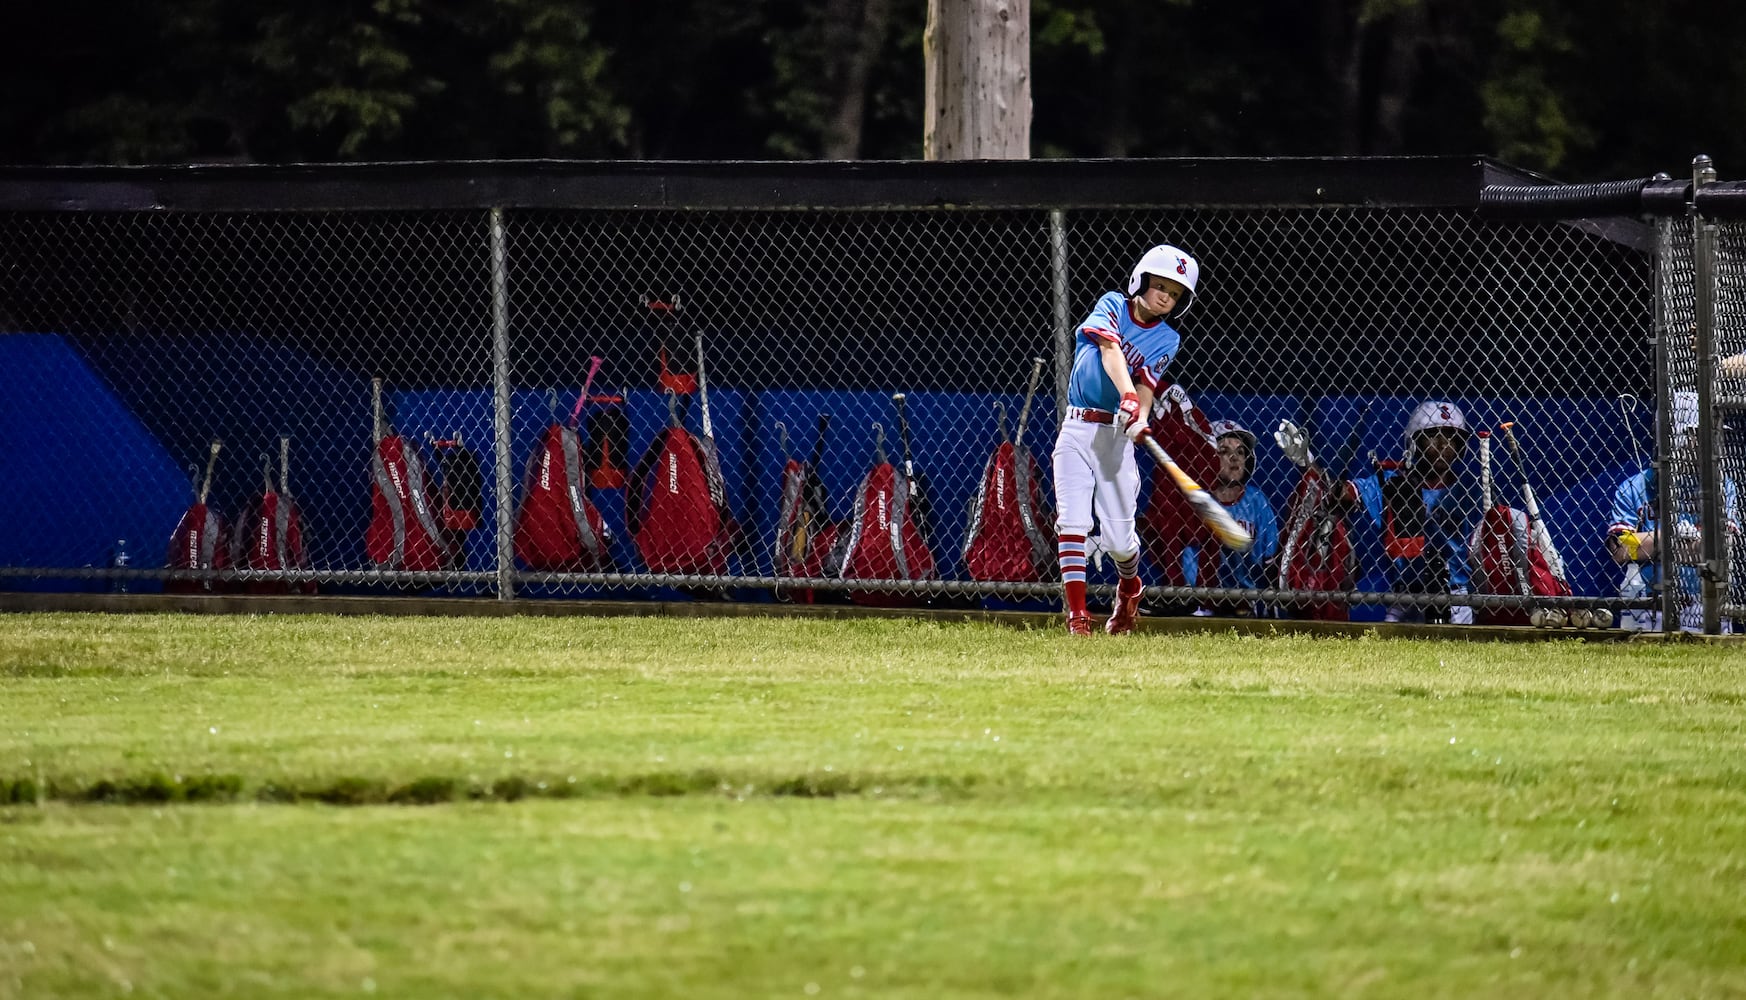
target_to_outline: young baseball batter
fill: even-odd
[[[1133,445],[1148,431],[1146,418],[1160,376],[1179,351],[1180,336],[1164,319],[1181,316],[1189,307],[1198,279],[1198,262],[1176,246],[1159,245],[1147,251],[1133,269],[1123,293],[1106,292],[1080,325],[1068,390],[1068,406],[1053,453],[1059,559],[1069,634],[1089,636],[1091,629],[1086,604],[1085,539],[1096,521],[1118,572],[1117,602],[1104,630],[1113,635],[1133,631],[1142,585],[1138,575],[1138,540],[1134,527],[1139,479]]]

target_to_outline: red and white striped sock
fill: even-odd
[[[1058,538],[1058,561],[1064,586],[1066,609],[1070,615],[1086,615],[1086,574],[1085,535],[1060,534]]]

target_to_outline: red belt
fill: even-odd
[[[1114,416],[1113,412],[1096,409],[1075,407],[1069,407],[1067,413],[1069,419],[1096,424],[1113,424]]]

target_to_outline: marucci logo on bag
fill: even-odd
[[[885,530],[889,525],[888,516],[887,495],[884,491],[878,492],[876,503],[876,514],[880,528]]]
[[[668,474],[668,489],[671,494],[677,494],[679,490],[677,467],[677,458],[676,454],[669,452],[667,456]]]
[[[550,451],[547,451],[542,454],[540,475],[539,480],[539,487],[541,491],[550,491],[550,477],[551,455]]]

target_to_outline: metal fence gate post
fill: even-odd
[[[1666,541],[1670,536],[1674,514],[1672,478],[1675,467],[1672,457],[1674,398],[1670,354],[1673,329],[1668,270],[1673,266],[1674,240],[1680,238],[1678,219],[1668,218],[1658,222],[1652,310],[1652,328],[1654,332],[1655,394],[1651,467],[1654,471],[1655,493],[1647,498],[1655,512],[1659,543],[1655,552],[1656,580],[1654,590],[1658,599],[1662,632],[1678,628],[1680,606],[1673,546]]]
[[[510,375],[506,259],[506,245],[502,208],[491,208],[489,214],[493,352],[493,425],[496,515],[495,522],[497,587],[499,600],[512,600],[515,595],[514,564],[511,513],[512,496]]]
[[[1073,356],[1073,339],[1070,327],[1072,321],[1069,304],[1069,264],[1065,215],[1064,210],[1052,209],[1049,213],[1050,253],[1054,331],[1057,422],[1063,418],[1067,404],[1067,391]]]
[[[1720,611],[1728,569],[1725,556],[1725,527],[1727,522],[1721,480],[1719,440],[1720,428],[1715,409],[1716,347],[1716,252],[1717,226],[1695,208],[1696,192],[1718,177],[1709,156],[1701,154],[1693,160],[1694,206],[1693,214],[1696,309],[1695,351],[1697,366],[1697,456],[1700,499],[1701,551],[1700,583],[1702,596],[1703,631],[1707,634],[1720,633]]]

